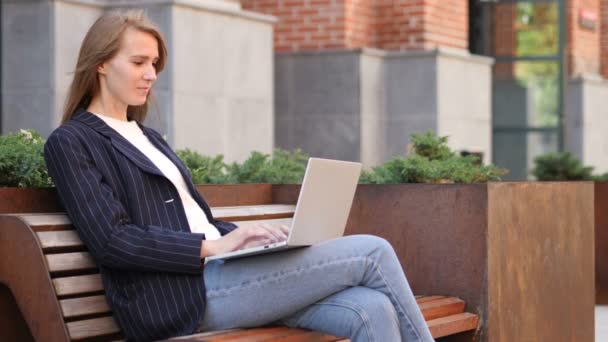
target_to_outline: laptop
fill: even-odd
[[[317,158],[309,158],[292,222],[287,240],[282,242],[243,249],[223,254],[207,257],[205,261],[232,259],[281,251],[293,248],[309,246],[324,241],[343,236],[362,166],[360,163]]]

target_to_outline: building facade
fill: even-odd
[[[2,132],[10,132],[24,128],[34,128],[46,136],[59,124],[62,110],[81,42],[88,29],[102,12],[115,8],[143,8],[161,30],[167,42],[169,53],[168,64],[159,77],[154,90],[155,100],[145,124],[160,130],[174,148],[189,148],[209,155],[224,154],[227,160],[244,160],[252,150],[271,152],[274,145],[274,95],[273,76],[274,60],[272,34],[275,18],[243,10],[238,1],[228,0],[3,0],[1,4],[2,46],[1,62]]]
[[[451,148],[483,153],[484,160],[511,169],[511,179],[527,179],[535,156],[549,151],[568,150],[599,171],[608,171],[608,144],[602,133],[608,129],[608,107],[601,102],[608,94],[608,0],[481,1],[477,0],[15,0],[1,1],[1,128],[4,133],[23,128],[34,128],[47,135],[57,124],[79,45],[85,32],[99,14],[114,7],[142,7],[161,28],[169,44],[169,64],[156,85],[157,110],[150,113],[147,124],[161,130],[175,148],[190,148],[208,155],[223,153],[228,161],[242,160],[253,150],[270,152],[273,147],[300,148],[314,156],[361,161],[368,167],[406,153],[410,134],[431,130],[450,137]]]

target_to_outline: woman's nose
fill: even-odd
[[[145,80],[154,81],[157,79],[156,72],[157,71],[153,68],[150,68],[144,72],[144,78]]]

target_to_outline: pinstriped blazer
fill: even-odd
[[[47,140],[44,151],[49,173],[55,183],[60,200],[74,225],[99,267],[107,299],[115,317],[127,339],[141,341],[153,340],[193,333],[199,325],[205,310],[205,290],[200,250],[204,234],[191,233],[180,197],[175,187],[149,159],[127,140],[96,116],[81,109],[76,112],[71,120],[55,130]],[[213,219],[208,205],[192,184],[191,177],[187,169],[157,131],[139,125],[151,143],[175,163],[183,176],[193,197],[205,212],[208,219],[224,235],[235,228],[234,224]]]

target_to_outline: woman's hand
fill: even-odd
[[[241,249],[281,242],[286,240],[288,236],[289,230],[288,226],[283,225],[279,227],[272,226],[262,223],[260,224],[245,224],[239,227],[217,240],[203,240],[202,244],[201,253],[202,258],[219,254],[223,254]]]

